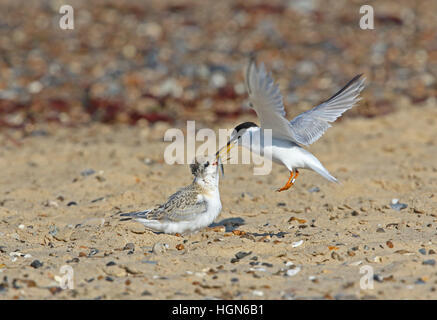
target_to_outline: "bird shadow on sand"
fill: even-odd
[[[219,222],[215,223],[213,223],[210,225],[208,226],[211,228],[219,226],[224,226],[225,228],[225,232],[231,232],[240,226],[245,224],[245,223],[244,219],[238,217],[236,218],[230,218],[224,219]]]

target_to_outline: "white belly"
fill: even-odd
[[[313,156],[310,153],[304,149],[300,147],[294,142],[280,139],[272,139],[272,144],[264,140],[264,134],[253,134],[250,143],[246,143],[249,141],[242,141],[241,146],[252,151],[254,153],[262,156],[274,162],[285,165],[289,170],[301,168],[308,168],[307,164],[307,160]]]

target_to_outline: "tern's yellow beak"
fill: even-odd
[[[216,155],[216,159],[218,159],[221,155],[224,150],[226,150],[226,155],[229,155],[230,151],[235,145],[235,144],[230,141],[229,141],[226,146],[227,147],[224,147],[218,151],[217,151]]]

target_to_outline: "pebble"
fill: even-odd
[[[235,256],[238,259],[242,259],[247,256],[251,254],[252,252],[253,251],[247,252],[239,251],[241,252],[236,253]]]
[[[99,250],[95,248],[91,248],[90,252],[89,252],[88,256],[92,256],[96,255],[99,251]]]
[[[107,263],[106,266],[113,266],[117,264],[113,261],[111,261]]]
[[[264,292],[263,291],[255,290],[251,293],[255,296],[259,296],[260,297],[264,296]]]
[[[215,88],[219,88],[225,86],[227,81],[226,80],[225,76],[221,73],[219,72],[217,72],[213,74],[210,80],[210,85]]]
[[[431,259],[427,260],[423,261],[423,263],[421,264],[426,265],[435,266],[436,263],[434,259]]]
[[[148,290],[144,290],[141,294],[143,296],[151,296],[152,295]]]
[[[383,233],[386,231],[382,228],[377,228],[376,231],[378,233]]]
[[[168,245],[157,242],[157,243],[154,244],[152,248],[152,252],[156,254],[161,254],[165,253],[168,247]]]
[[[398,211],[399,211],[408,207],[408,205],[403,203],[401,203],[400,204],[399,199],[392,199],[391,204],[390,202],[390,207],[395,210]]]
[[[135,246],[134,243],[128,243],[124,246],[123,250],[128,250],[132,251],[135,250]]]
[[[245,192],[241,193],[241,198],[249,200],[253,200],[254,198],[254,196],[249,192]]]
[[[303,244],[304,242],[304,240],[299,240],[301,241],[293,242],[292,245],[293,249],[294,248],[299,246]]]
[[[76,206],[77,204],[77,202],[73,201],[71,201],[67,203],[67,206],[70,206],[68,207],[72,206]]]
[[[43,265],[43,263],[38,260],[35,260],[29,265],[36,269],[42,267]]]
[[[108,276],[121,277],[125,277],[127,274],[126,270],[116,265],[113,265],[108,267],[104,266],[103,270]]]
[[[339,261],[343,261],[344,260],[337,252],[333,251],[331,254],[331,258]]]
[[[58,228],[56,226],[52,225],[53,226],[50,226],[49,230],[49,234],[53,236],[55,236],[58,232]]]
[[[166,96],[168,95],[176,98],[180,97],[183,93],[183,89],[175,79],[167,79],[162,83],[160,87],[159,94],[161,96]]]
[[[373,278],[374,280],[380,283],[384,282],[384,277],[380,276],[382,275],[376,274],[375,274]]]
[[[50,207],[55,207],[55,208],[59,207],[58,203],[55,201],[49,201],[44,205]]]
[[[308,189],[308,192],[311,193],[315,193],[320,192],[320,188],[318,187],[315,187]]]
[[[289,276],[294,276],[301,271],[301,268],[299,267],[295,267],[297,268],[290,269],[286,271],[286,275]]]
[[[95,170],[91,169],[85,169],[87,170],[83,170],[80,174],[85,177],[85,176],[89,176],[95,174],[96,172]]]
[[[138,234],[142,234],[146,233],[147,229],[146,228],[143,224],[139,223],[133,223],[129,226],[129,230],[133,233]]]
[[[422,248],[418,250],[420,254],[421,253],[422,255],[426,255],[426,249],[424,248]]]

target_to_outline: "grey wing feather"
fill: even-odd
[[[280,138],[288,140],[292,140],[292,131],[289,122],[285,117],[285,111],[281,94],[279,88],[274,82],[270,74],[266,72],[263,62],[257,69],[253,58],[247,68],[245,76],[246,87],[251,105],[256,112],[260,121],[261,128],[266,129],[272,129],[272,137]]]
[[[140,218],[145,218],[149,220],[165,220],[176,221],[189,220],[193,219],[196,215],[200,214],[206,211],[207,207],[207,203],[203,200],[199,201],[197,196],[199,193],[197,189],[191,185],[178,191],[174,195],[170,196],[166,203],[152,210],[148,213],[146,217],[137,217]]]
[[[152,210],[144,210],[146,211],[141,211],[125,213],[121,213],[120,216],[124,217],[128,217],[127,218],[123,218],[120,220],[129,220],[133,218],[146,218],[147,216]]]
[[[293,140],[301,144],[306,145],[311,144],[320,138],[330,126],[330,122],[333,122],[346,111],[353,107],[361,98],[358,97],[364,86],[365,78],[361,79],[361,74],[355,77],[338,92],[326,101],[310,110],[299,115],[289,122],[291,127]]]

